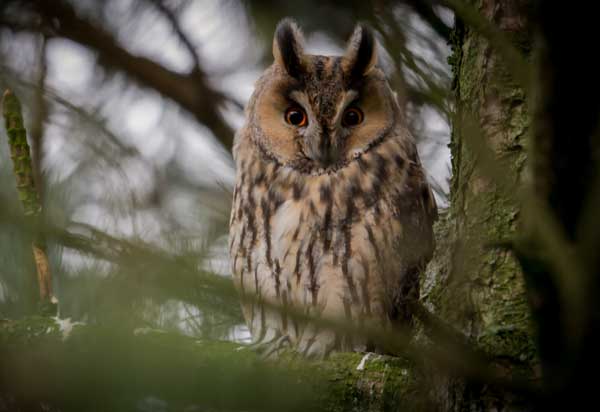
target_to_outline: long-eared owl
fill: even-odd
[[[431,257],[434,245],[432,225],[437,215],[436,206],[403,114],[382,70],[377,65],[377,44],[372,31],[364,25],[357,26],[342,56],[310,55],[304,52],[302,34],[293,20],[285,19],[277,27],[273,42],[274,63],[261,76],[247,107],[245,124],[236,135],[233,152],[237,168],[230,225],[230,256],[235,285],[242,296],[242,308],[254,342],[269,347],[280,347],[286,344],[308,356],[323,356],[334,350],[374,350],[367,338],[347,333],[289,314],[301,313],[318,318],[350,320],[354,325],[387,328],[412,321],[408,302],[418,298],[419,274]]]

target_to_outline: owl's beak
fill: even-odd
[[[324,168],[326,168],[332,165],[337,162],[337,157],[332,154],[331,151],[328,151],[320,153],[320,156],[318,156],[314,159]]]
[[[333,147],[330,134],[324,130],[315,138],[309,141],[307,154],[309,158],[318,163],[321,167],[325,168],[337,162],[338,158],[336,152]]]

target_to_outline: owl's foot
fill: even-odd
[[[262,341],[254,343],[248,347],[256,352],[264,359],[277,359],[282,353],[282,352],[291,347],[291,341],[289,335],[282,335],[267,341]]]

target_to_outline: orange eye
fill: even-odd
[[[298,127],[304,127],[307,123],[307,116],[305,112],[301,108],[295,107],[291,107],[286,110],[285,115],[285,119],[288,124]]]
[[[350,127],[355,126],[362,123],[364,116],[361,110],[355,107],[351,107],[346,110],[343,115],[342,122],[343,126]]]

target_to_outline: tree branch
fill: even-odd
[[[218,108],[226,99],[222,94],[214,90],[207,85],[205,79],[196,71],[186,74],[182,74],[168,69],[150,59],[132,54],[119,44],[112,34],[97,25],[78,15],[75,9],[65,1],[60,0],[49,2],[42,0],[30,0],[25,2],[42,16],[42,21],[53,22],[52,32],[55,36],[66,38],[90,48],[97,52],[101,62],[108,67],[119,69],[144,86],[154,89],[163,95],[170,98],[194,115],[198,121],[210,128],[219,140],[227,149],[231,148],[233,140],[233,131],[224,119]],[[47,28],[32,24],[28,26],[21,23],[5,26],[14,30],[41,31],[48,32]]]
[[[450,32],[451,28],[446,25],[438,15],[434,11],[432,2],[420,0],[402,0],[407,4],[428,23],[435,32],[445,40],[448,41],[450,37]]]

